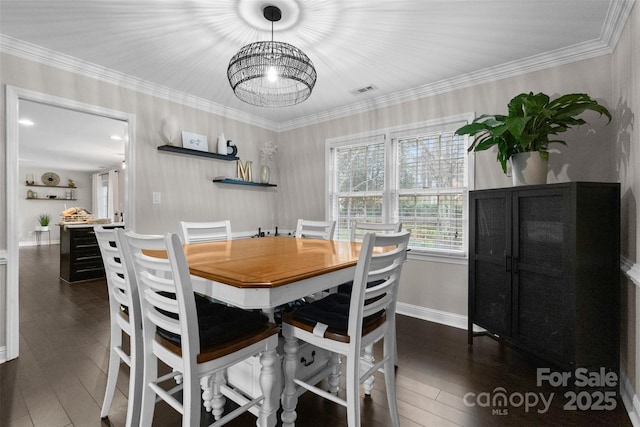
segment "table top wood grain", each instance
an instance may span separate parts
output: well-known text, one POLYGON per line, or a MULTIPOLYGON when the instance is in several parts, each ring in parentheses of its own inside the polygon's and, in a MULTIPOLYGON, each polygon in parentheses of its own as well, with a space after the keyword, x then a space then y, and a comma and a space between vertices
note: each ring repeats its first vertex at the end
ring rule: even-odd
POLYGON ((356 242, 295 238, 280 236, 262 238, 240 239, 220 242, 200 243, 184 245, 185 253, 191 274, 210 280, 241 288, 274 288, 356 265, 361 244, 356 242))

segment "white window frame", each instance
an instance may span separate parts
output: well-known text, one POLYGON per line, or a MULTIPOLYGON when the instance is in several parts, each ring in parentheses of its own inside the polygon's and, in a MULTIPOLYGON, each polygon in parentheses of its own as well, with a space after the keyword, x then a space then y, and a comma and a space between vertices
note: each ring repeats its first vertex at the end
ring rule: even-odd
MULTIPOLYGON (((398 144, 399 139, 440 132, 454 131, 460 127, 472 121, 474 117, 474 113, 466 113, 422 122, 392 127, 374 131, 327 139, 325 143, 325 171, 326 217, 330 219, 337 219, 337 207, 333 200, 335 191, 333 179, 336 169, 332 153, 334 149, 346 146, 366 145, 378 142, 385 142, 385 172, 384 189, 382 199, 383 208, 382 217, 383 222, 397 222, 399 217, 398 194, 399 189, 397 164, 398 144)), ((413 248, 409 253, 409 258, 458 263, 465 263, 468 256, 468 192, 474 188, 474 156, 470 154, 465 156, 464 179, 465 185, 462 192, 465 199, 463 207, 463 242, 461 251, 457 251, 427 248, 413 248)), ((465 148, 469 146, 470 138, 466 137, 465 148)), ((366 192, 358 192, 358 196, 368 196, 366 192)), ((380 193, 376 192, 369 195, 377 195, 380 193)))

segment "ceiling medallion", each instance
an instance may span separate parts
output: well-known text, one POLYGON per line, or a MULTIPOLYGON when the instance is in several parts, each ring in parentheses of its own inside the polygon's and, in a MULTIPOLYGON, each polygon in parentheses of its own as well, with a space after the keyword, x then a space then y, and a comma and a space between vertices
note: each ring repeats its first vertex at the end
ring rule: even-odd
POLYGON ((240 100, 253 105, 264 107, 282 107, 295 105, 304 101, 310 96, 317 78, 316 70, 307 55, 299 49, 287 43, 273 41, 273 23, 281 20, 281 12, 279 8, 274 6, 266 6, 263 11, 264 18, 271 22, 272 40, 252 43, 243 47, 231 58, 227 71, 229 82, 235 94, 240 100))

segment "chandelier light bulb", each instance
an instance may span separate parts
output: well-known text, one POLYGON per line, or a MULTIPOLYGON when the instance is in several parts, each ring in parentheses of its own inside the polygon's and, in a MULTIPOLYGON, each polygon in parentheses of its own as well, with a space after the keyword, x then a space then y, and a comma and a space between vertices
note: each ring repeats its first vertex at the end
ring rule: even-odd
POLYGON ((278 74, 277 70, 274 66, 270 66, 268 69, 267 77, 270 82, 276 82, 278 79, 278 74))

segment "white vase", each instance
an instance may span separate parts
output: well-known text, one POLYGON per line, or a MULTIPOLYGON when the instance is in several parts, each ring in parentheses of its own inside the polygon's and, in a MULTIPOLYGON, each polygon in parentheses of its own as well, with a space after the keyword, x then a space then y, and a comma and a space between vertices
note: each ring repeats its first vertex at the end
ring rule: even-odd
POLYGON ((541 157, 539 152, 526 152, 524 153, 517 153, 513 155, 511 159, 512 167, 512 177, 514 186, 527 185, 533 185, 546 184, 548 171, 548 161, 542 157, 541 157))
POLYGON ((270 170, 269 166, 265 165, 262 165, 260 169, 260 182, 264 184, 265 184, 269 183, 270 175, 270 170))
POLYGON ((217 145, 217 152, 218 154, 227 155, 227 141, 223 133, 221 133, 218 138, 217 145))
POLYGON ((49 231, 49 226, 40 226, 40 231, 45 232, 49 231))

